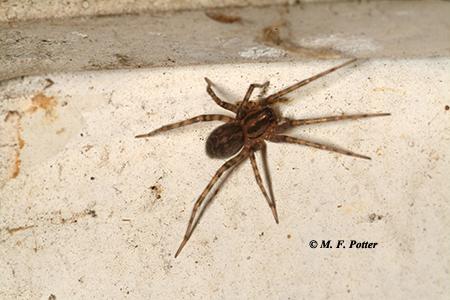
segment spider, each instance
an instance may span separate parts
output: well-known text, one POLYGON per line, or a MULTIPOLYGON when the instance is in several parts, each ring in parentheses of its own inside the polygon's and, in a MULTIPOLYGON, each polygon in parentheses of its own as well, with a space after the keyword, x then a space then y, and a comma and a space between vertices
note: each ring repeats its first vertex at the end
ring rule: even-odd
MULTIPOLYGON (((226 123, 212 131, 206 142, 206 154, 212 158, 230 158, 216 172, 195 203, 190 216, 185 234, 175 255, 177 257, 191 236, 204 210, 198 211, 208 194, 219 179, 226 171, 231 171, 249 157, 256 181, 271 210, 276 223, 280 223, 272 190, 267 164, 266 141, 278 143, 292 143, 316 148, 364 159, 370 159, 370 157, 352 152, 344 149, 282 134, 286 130, 292 127, 344 120, 352 120, 373 117, 388 116, 388 113, 359 114, 327 116, 318 118, 300 119, 291 119, 279 116, 271 105, 286 101, 285 95, 309 83, 356 61, 355 58, 344 63, 329 69, 268 96, 262 98, 257 101, 249 101, 250 97, 255 88, 261 88, 264 93, 270 82, 262 84, 252 83, 249 87, 242 101, 234 104, 223 101, 216 95, 212 88, 213 84, 209 79, 205 77, 207 92, 216 103, 223 108, 234 113, 235 117, 219 114, 204 114, 179 122, 163 126, 148 133, 135 136, 137 138, 146 138, 165 131, 200 122, 219 121, 226 123), (255 152, 261 150, 267 184, 269 188, 270 197, 265 188, 256 161, 255 152)), ((217 194, 218 188, 210 197, 212 198, 217 194)))

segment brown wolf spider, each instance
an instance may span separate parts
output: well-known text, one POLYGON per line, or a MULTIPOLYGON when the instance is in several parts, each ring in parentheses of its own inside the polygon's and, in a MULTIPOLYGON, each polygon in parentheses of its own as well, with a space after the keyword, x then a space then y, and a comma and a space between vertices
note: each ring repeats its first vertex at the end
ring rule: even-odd
MULTIPOLYGON (((232 170, 246 159, 250 158, 256 181, 271 209, 276 222, 279 222, 269 174, 268 171, 265 140, 277 143, 291 143, 303 145, 365 159, 370 159, 370 157, 332 146, 318 143, 307 140, 280 134, 290 127, 352 119, 352 120, 371 117, 388 116, 390 113, 361 114, 328 116, 319 118, 301 119, 294 120, 278 116, 276 112, 271 108, 273 104, 286 101, 285 95, 317 79, 352 63, 357 59, 352 59, 340 65, 336 66, 261 99, 257 102, 249 101, 250 96, 255 88, 263 88, 263 93, 270 83, 258 84, 254 83, 250 85, 242 101, 234 104, 223 101, 215 94, 211 87, 213 83, 206 77, 207 87, 207 92, 219 106, 236 114, 235 118, 219 114, 209 114, 201 115, 179 122, 163 126, 146 134, 137 135, 136 138, 143 138, 152 136, 158 133, 199 122, 216 121, 226 122, 214 130, 209 136, 206 143, 206 152, 209 157, 216 158, 227 158, 235 155, 221 166, 212 178, 195 203, 188 224, 184 237, 175 255, 177 257, 191 236, 205 207, 200 212, 196 219, 197 212, 208 194, 225 171, 232 170), (263 184, 254 153, 258 150, 262 151, 263 161, 267 184, 269 188, 270 197, 263 184)), ((218 188, 211 197, 216 195, 218 188)))

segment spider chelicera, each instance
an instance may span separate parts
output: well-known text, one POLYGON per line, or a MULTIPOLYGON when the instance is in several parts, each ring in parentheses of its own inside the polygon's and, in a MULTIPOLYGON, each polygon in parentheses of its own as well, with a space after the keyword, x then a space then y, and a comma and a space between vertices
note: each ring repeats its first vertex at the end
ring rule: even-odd
MULTIPOLYGON (((206 152, 209 157, 216 158, 232 158, 225 162, 216 172, 195 203, 192 211, 184 237, 175 255, 177 257, 191 236, 202 213, 196 214, 210 191, 222 175, 228 170, 230 171, 249 157, 256 181, 270 207, 276 223, 278 223, 278 216, 267 165, 266 146, 265 141, 280 143, 291 143, 303 145, 365 159, 370 159, 370 157, 332 146, 281 134, 284 131, 292 127, 344 120, 352 120, 371 117, 388 116, 390 113, 361 114, 328 116, 319 118, 301 119, 290 119, 279 116, 271 106, 274 104, 286 101, 285 95, 317 79, 352 63, 357 59, 353 59, 329 69, 268 96, 261 98, 257 102, 249 100, 254 88, 260 88, 264 90, 268 87, 269 82, 262 84, 251 84, 248 89, 242 101, 234 104, 223 101, 212 90, 212 82, 206 77, 207 92, 218 105, 227 110, 233 112, 237 116, 233 117, 220 114, 209 114, 201 115, 179 122, 163 126, 146 134, 137 135, 136 138, 146 138, 162 132, 199 122, 218 121, 226 122, 214 130, 209 136, 206 143, 206 152), (270 196, 264 187, 256 161, 255 154, 257 150, 262 150, 262 155, 267 184, 269 188, 270 196)), ((217 189, 212 196, 216 195, 217 189)))

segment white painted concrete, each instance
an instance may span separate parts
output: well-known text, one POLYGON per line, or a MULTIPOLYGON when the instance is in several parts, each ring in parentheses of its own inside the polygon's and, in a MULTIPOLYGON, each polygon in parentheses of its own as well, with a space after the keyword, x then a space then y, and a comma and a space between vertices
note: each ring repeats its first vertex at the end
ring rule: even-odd
POLYGON ((206 94, 203 77, 207 76, 216 83, 224 98, 233 101, 242 98, 249 83, 271 81, 270 93, 334 65, 339 61, 236 64, 46 75, 13 81, 3 85, 0 93, 1 129, 0 241, 1 299, 60 299, 277 298, 283 299, 316 298, 336 298, 445 299, 449 293, 449 229, 450 111, 444 108, 449 104, 450 60, 446 58, 431 59, 373 60, 343 69, 292 94, 292 101, 279 107, 283 115, 300 118, 342 113, 391 112, 393 117, 334 123, 294 130, 290 134, 332 143, 371 156, 374 160, 366 161, 293 145, 269 145, 269 157, 281 224, 276 225, 254 179, 248 162, 232 174, 208 210, 179 258, 172 258, 184 232, 194 200, 223 161, 208 159, 204 152, 205 139, 216 124, 198 124, 145 140, 137 140, 132 137, 165 124, 200 114, 224 112, 206 94), (311 249, 308 244, 314 239, 378 242, 375 249, 311 249), (45 77, 55 83, 46 89, 45 77))

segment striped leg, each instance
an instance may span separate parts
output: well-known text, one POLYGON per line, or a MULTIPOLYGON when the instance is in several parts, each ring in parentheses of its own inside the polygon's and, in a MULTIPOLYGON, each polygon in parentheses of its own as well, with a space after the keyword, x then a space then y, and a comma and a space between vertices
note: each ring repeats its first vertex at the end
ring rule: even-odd
POLYGON ((250 159, 251 163, 257 183, 268 203, 272 211, 272 213, 275 219, 275 221, 278 225, 279 221, 275 202, 273 198, 271 199, 267 193, 264 187, 258 168, 254 152, 252 151, 250 154, 250 159))
POLYGON ((267 149, 267 145, 264 141, 262 144, 261 152, 263 165, 263 169, 265 174, 265 178, 268 186, 269 194, 271 198, 275 203, 275 198, 273 190, 272 182, 270 174, 269 165, 268 167, 267 149))
POLYGON ((261 88, 263 93, 265 91, 271 82, 268 81, 263 84, 259 84, 255 83, 251 84, 250 85, 244 97, 243 102, 247 102, 250 98, 252 93, 255 88, 261 88))
POLYGON ((261 102, 260 102, 262 106, 271 105, 278 103, 285 103, 290 101, 291 99, 287 97, 281 97, 279 98, 268 99, 266 98, 262 99, 261 102))
POLYGON ((269 103, 275 99, 279 98, 305 85, 324 76, 352 63, 356 61, 356 59, 353 59, 335 67, 329 69, 311 77, 286 88, 265 98, 264 101, 268 102, 269 103))
POLYGON ((211 87, 213 84, 207 77, 204 78, 207 83, 207 92, 216 103, 217 104, 223 108, 232 112, 237 113, 238 109, 239 108, 235 105, 221 100, 215 93, 212 89, 211 87))
POLYGON ((285 118, 283 118, 283 123, 279 127, 280 131, 291 127, 298 126, 316 124, 321 123, 338 121, 345 120, 353 120, 365 118, 376 117, 386 116, 390 116, 390 113, 376 113, 374 114, 364 114, 344 115, 330 116, 317 118, 303 119, 294 120, 285 118))
POLYGON ((230 167, 227 172, 223 175, 222 180, 218 183, 217 188, 213 191, 212 192, 209 198, 205 203, 203 207, 200 210, 198 214, 197 221, 194 222, 191 228, 192 233, 193 232, 198 224, 198 220, 200 220, 207 209, 211 204, 213 199, 220 191, 220 190, 229 177, 230 177, 237 167, 237 165, 232 166, 234 167, 230 167))
POLYGON ((248 157, 248 153, 245 149, 236 156, 224 163, 217 171, 201 194, 195 203, 191 214, 185 234, 181 243, 175 255, 175 259, 177 257, 189 239, 193 231, 194 224, 197 223, 198 220, 194 223, 198 209, 199 209, 206 197, 216 182, 217 182, 224 172, 232 167, 237 165, 241 162, 248 157))
POLYGON ((255 88, 259 88, 263 89, 263 92, 269 86, 270 82, 268 81, 263 84, 259 84, 255 83, 251 84, 250 85, 245 95, 243 100, 240 104, 238 112, 238 119, 240 114, 241 116, 243 112, 243 109, 250 98, 252 93, 255 88))
POLYGON ((356 157, 370 160, 371 158, 367 156, 362 155, 346 150, 332 146, 318 143, 298 138, 282 135, 275 135, 269 139, 270 141, 280 143, 292 143, 296 144, 303 145, 320 149, 339 153, 346 155, 352 156, 356 157))
POLYGON ((135 138, 143 138, 152 136, 158 133, 166 131, 184 126, 189 125, 200 122, 216 121, 229 122, 234 120, 233 118, 228 116, 217 114, 211 114, 209 115, 200 115, 186 120, 171 124, 166 125, 159 128, 148 133, 144 134, 136 135, 135 138))

